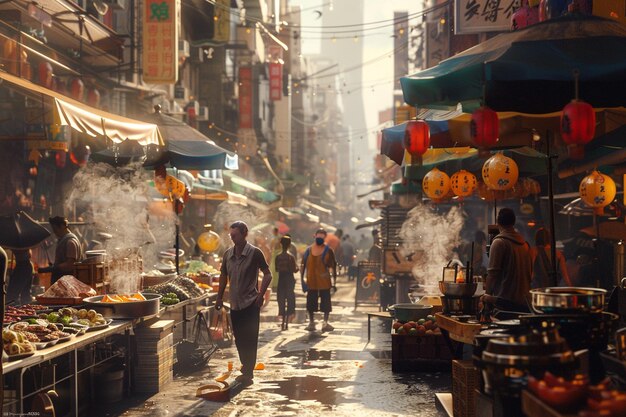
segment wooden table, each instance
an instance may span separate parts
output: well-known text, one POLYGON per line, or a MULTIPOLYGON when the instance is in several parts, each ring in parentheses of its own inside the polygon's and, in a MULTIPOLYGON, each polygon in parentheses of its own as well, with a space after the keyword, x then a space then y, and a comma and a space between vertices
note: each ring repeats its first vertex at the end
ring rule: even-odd
POLYGON ((480 332, 483 328, 482 324, 474 323, 465 323, 455 319, 442 313, 436 313, 435 315, 436 321, 449 347, 454 359, 462 359, 463 355, 463 344, 473 345, 474 341, 474 336, 480 332), (457 347, 452 341, 458 342, 457 347))

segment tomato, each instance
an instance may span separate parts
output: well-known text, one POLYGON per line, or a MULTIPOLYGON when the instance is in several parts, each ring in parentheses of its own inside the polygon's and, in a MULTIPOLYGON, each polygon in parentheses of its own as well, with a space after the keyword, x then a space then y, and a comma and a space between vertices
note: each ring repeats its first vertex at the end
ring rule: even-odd
POLYGON ((609 416, 624 416, 626 413, 626 394, 615 391, 603 391, 600 396, 604 399, 598 400, 590 398, 587 401, 587 408, 593 411, 609 411, 609 416))
MULTIPOLYGON (((546 380, 537 381, 534 377, 528 377, 528 388, 540 399, 547 404, 558 410, 572 410, 583 404, 586 397, 586 386, 571 385, 569 386, 560 385, 550 386, 546 380)), ((555 379, 549 381, 553 383, 560 382, 555 379)))

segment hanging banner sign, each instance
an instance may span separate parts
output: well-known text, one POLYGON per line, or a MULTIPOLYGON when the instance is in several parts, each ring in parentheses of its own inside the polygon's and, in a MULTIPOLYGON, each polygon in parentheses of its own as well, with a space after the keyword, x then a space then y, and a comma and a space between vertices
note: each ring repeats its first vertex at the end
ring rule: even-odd
POLYGON ((252 76, 252 67, 239 67, 239 129, 249 129, 253 128, 253 99, 252 76))
POLYGON ((441 61, 445 59, 449 56, 449 32, 438 23, 440 22, 426 22, 426 43, 425 47, 426 53, 426 68, 430 68, 436 65, 441 61))
MULTIPOLYGON (((71 138, 71 128, 68 126, 53 124, 49 124, 47 127, 47 133, 50 140, 27 140, 26 143, 28 149, 38 149, 53 150, 68 151, 68 144, 71 138)), ((41 135, 34 135, 36 134, 27 135, 27 137, 32 137, 37 139, 40 137, 45 137, 43 131, 41 135)))
POLYGON ((155 84, 175 84, 178 79, 178 23, 180 19, 180 4, 178 0, 146 0, 143 16, 143 48, 142 52, 143 78, 144 82, 155 84))
POLYGON ((281 100, 282 96, 282 87, 283 69, 283 65, 279 63, 269 63, 269 72, 270 94, 270 99, 273 101, 277 101, 281 100))
POLYGON ((230 0, 216 0, 214 8, 214 35, 213 39, 218 42, 228 42, 230 38, 230 0))
POLYGON ((455 0, 455 34, 463 34, 491 32, 509 31, 511 26, 511 16, 520 5, 520 0, 455 0))

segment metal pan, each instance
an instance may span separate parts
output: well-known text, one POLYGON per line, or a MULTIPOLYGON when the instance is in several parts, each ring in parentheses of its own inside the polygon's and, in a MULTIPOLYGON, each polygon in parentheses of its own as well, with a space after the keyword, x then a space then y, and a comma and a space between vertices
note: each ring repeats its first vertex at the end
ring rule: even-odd
POLYGON ((536 289, 530 291, 533 310, 537 313, 545 313, 550 314, 557 313, 577 313, 598 312, 603 310, 606 290, 595 288, 573 287, 548 287, 536 289))
POLYGON ((87 309, 93 309, 102 314, 105 318, 118 319, 125 319, 138 318, 158 314, 160 306, 161 295, 157 294, 142 293, 146 301, 119 302, 117 303, 101 303, 102 295, 85 298, 83 301, 87 309))

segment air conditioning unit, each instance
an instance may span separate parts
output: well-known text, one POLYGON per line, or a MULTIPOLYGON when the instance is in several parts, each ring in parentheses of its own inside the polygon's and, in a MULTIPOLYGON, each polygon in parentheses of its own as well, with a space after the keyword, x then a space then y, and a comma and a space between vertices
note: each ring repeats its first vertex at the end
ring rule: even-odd
POLYGON ((203 63, 205 60, 205 54, 203 48, 199 47, 193 47, 191 48, 192 52, 191 57, 193 63, 203 63))
POLYGON ((127 1, 129 0, 106 0, 105 3, 107 3, 112 9, 119 10, 126 10, 127 6, 127 1))
POLYGON ((208 121, 209 119, 209 110, 207 106, 200 106, 199 109, 199 111, 197 115, 197 120, 200 121, 208 121))
POLYGON ((188 58, 190 57, 190 45, 188 41, 186 40, 179 40, 178 47, 179 57, 183 57, 188 58))

